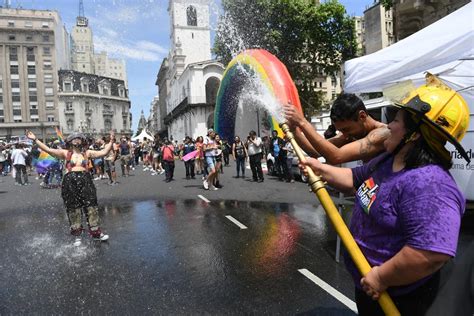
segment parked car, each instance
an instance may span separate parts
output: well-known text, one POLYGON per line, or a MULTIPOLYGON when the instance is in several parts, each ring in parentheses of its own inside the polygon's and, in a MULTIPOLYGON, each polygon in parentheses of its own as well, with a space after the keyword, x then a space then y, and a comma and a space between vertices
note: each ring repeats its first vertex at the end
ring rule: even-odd
MULTIPOLYGON (((307 178, 301 171, 298 166, 299 161, 297 157, 295 156, 292 161, 292 166, 291 170, 293 177, 294 178, 303 182, 306 183, 308 179, 307 178)), ((268 175, 273 176, 278 176, 274 167, 275 163, 275 159, 270 152, 267 156, 267 170, 268 175)), ((307 157, 306 153, 303 154, 307 157)), ((324 162, 324 158, 319 159, 323 159, 323 163, 324 162)))

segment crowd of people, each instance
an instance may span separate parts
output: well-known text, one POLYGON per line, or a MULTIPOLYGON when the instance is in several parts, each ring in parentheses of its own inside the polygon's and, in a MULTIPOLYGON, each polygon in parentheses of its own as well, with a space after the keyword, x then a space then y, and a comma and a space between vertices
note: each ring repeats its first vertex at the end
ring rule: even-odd
MULTIPOLYGON (((346 266, 354 279, 357 306, 360 315, 383 315, 382 311, 376 302, 382 292, 387 290, 402 314, 424 314, 437 296, 440 270, 456 253, 461 217, 465 208, 465 198, 448 172, 453 160, 445 145, 451 142, 469 163, 469 158, 459 142, 466 132, 469 121, 467 104, 460 95, 446 86, 434 76, 427 74, 427 84, 405 94, 406 98, 395 102, 396 107, 388 110, 389 125, 379 122, 369 116, 363 102, 354 94, 341 94, 334 103, 331 110, 332 125, 324 136, 320 135, 293 105, 284 105, 284 115, 299 144, 309 156, 300 166, 304 173, 309 167, 332 186, 356 197, 350 229, 358 245, 373 268, 363 277, 350 257, 346 255, 346 266), (364 165, 351 169, 334 166, 354 160, 362 160, 364 165), (325 165, 315 158, 321 156, 327 160, 325 165)), ((271 137, 260 139, 255 131, 250 131, 244 142, 237 134, 232 143, 222 139, 213 129, 209 129, 206 136, 193 139, 187 135, 181 144, 155 136, 154 140, 143 139, 139 144, 124 136, 117 142, 114 134, 97 140, 89 140, 79 133, 71 134, 64 145, 54 141, 47 145, 38 140, 33 133, 27 131, 27 137, 33 141, 33 146, 0 144, 0 172, 5 175, 14 170, 16 185, 29 185, 28 173, 42 150, 61 162, 57 168, 47 169, 43 176, 45 183, 60 182, 62 172, 62 195, 70 223, 71 234, 76 236, 75 244, 79 244, 82 231, 81 216, 85 212, 91 236, 104 242, 109 237, 100 230, 94 181, 105 177, 111 185, 117 185, 115 163, 120 160, 121 174, 125 178, 143 162, 143 171, 156 175, 164 173, 166 183, 174 180, 175 160, 183 160, 187 180, 195 179, 200 174, 204 189, 215 191, 222 187, 219 180, 231 157, 235 162, 235 178, 245 178, 246 162, 250 165, 252 181, 259 183, 265 182, 261 161, 271 155, 274 162, 274 174, 281 180, 292 182, 291 166, 294 153, 292 146, 273 131, 271 137)))

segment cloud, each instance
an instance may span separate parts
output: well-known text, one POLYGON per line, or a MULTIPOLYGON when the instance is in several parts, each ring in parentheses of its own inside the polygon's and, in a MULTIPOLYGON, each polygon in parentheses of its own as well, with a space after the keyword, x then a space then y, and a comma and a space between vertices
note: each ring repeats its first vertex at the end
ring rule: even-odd
POLYGON ((155 43, 147 41, 143 41, 131 42, 123 40, 118 37, 100 36, 94 36, 94 42, 95 50, 99 52, 102 51, 106 51, 110 56, 127 59, 132 59, 144 61, 161 61, 169 51, 167 49, 155 43))

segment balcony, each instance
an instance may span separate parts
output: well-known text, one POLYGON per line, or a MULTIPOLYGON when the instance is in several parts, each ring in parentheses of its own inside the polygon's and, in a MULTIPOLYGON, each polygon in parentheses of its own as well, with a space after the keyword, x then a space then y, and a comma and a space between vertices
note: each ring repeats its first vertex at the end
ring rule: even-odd
POLYGON ((112 116, 114 115, 114 111, 112 110, 103 109, 103 116, 112 116))
POLYGON ((85 114, 88 116, 92 115, 92 109, 85 109, 85 114))
POLYGON ((123 111, 122 112, 122 117, 124 118, 128 118, 130 114, 129 112, 123 111))
POLYGON ((66 115, 70 115, 74 116, 74 109, 70 108, 72 109, 69 109, 65 108, 64 110, 64 114, 66 115))

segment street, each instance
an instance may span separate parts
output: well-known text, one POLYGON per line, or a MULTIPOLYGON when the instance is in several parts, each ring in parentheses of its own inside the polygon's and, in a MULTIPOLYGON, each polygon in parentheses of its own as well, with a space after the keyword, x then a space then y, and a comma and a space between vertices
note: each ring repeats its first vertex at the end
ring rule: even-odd
MULTIPOLYGON (((42 189, 34 176, 30 177, 33 186, 14 187, 12 177, 2 177, 0 185, 1 206, 0 217, 0 236, 3 250, 1 264, 0 314, 91 314, 95 313, 126 314, 285 314, 352 315, 355 308, 353 282, 343 263, 335 262, 336 236, 323 210, 305 184, 282 182, 267 176, 264 183, 255 183, 242 179, 233 179, 234 167, 225 167, 221 182, 225 187, 215 192, 202 190, 201 180, 185 180, 183 163, 176 162, 175 182, 165 183, 162 176, 152 176, 139 168, 129 178, 120 178, 119 186, 107 186, 107 180, 96 180, 103 230, 111 236, 107 243, 95 242, 84 236, 82 246, 72 246, 73 239, 68 233, 67 217, 63 208, 59 189, 42 189)), ((460 240, 464 244, 474 240, 474 234, 464 232, 460 240)), ((346 221, 350 212, 343 212, 346 221)))

